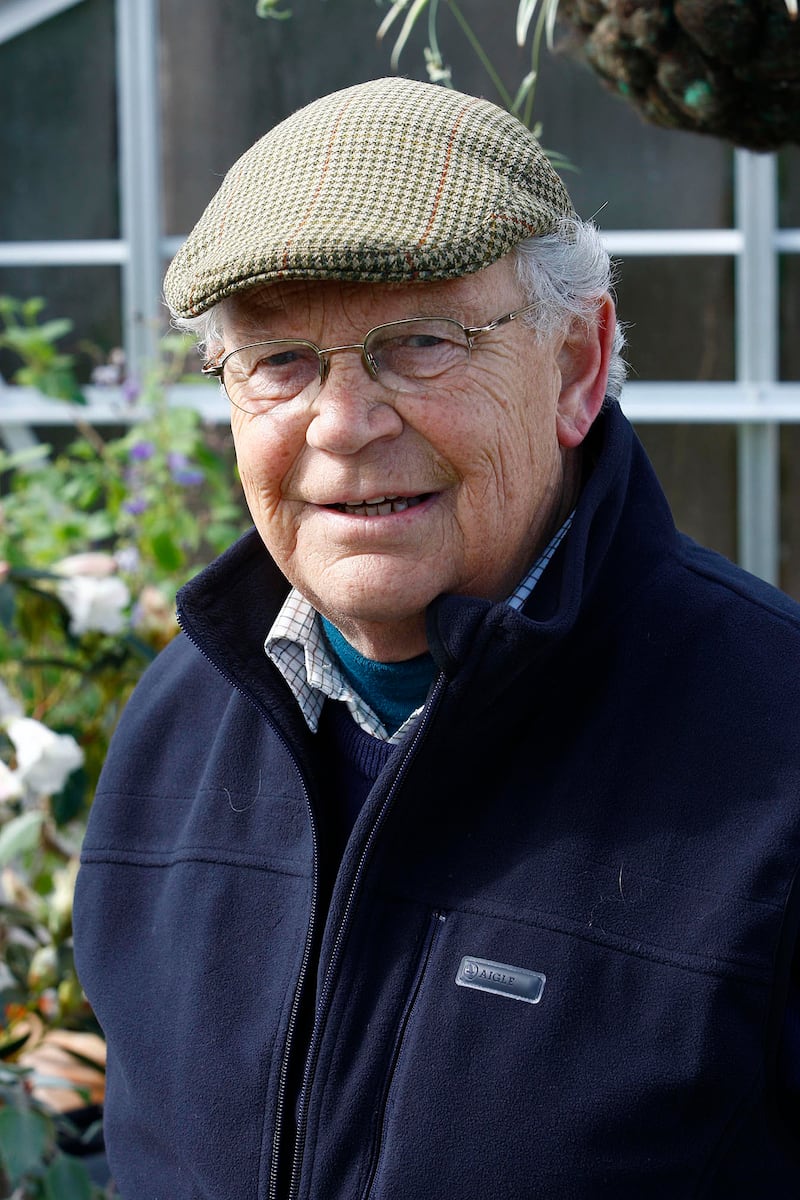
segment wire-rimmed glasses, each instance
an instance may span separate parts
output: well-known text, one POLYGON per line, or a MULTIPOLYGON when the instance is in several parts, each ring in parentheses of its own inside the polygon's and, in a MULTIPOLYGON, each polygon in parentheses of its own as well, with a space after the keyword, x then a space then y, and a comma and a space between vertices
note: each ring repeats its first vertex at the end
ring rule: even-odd
POLYGON ((251 343, 229 352, 217 362, 205 362, 202 373, 218 378, 233 405, 249 414, 258 414, 299 396, 312 400, 325 384, 330 368, 330 355, 344 351, 359 351, 367 373, 390 392, 417 393, 426 391, 433 381, 450 372, 461 369, 469 363, 474 342, 480 336, 509 323, 537 306, 527 305, 504 315, 483 326, 467 327, 450 317, 413 317, 376 326, 367 333, 362 343, 348 344, 323 349, 304 339, 276 339, 251 343))

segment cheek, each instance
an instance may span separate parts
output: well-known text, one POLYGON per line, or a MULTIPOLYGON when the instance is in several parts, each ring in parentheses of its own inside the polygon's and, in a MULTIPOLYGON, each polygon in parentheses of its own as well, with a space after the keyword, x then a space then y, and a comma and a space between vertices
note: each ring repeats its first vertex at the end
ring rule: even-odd
POLYGON ((468 458, 463 459, 461 520, 463 525, 467 522, 475 533, 500 546, 508 538, 513 540, 520 530, 527 530, 538 512, 546 512, 557 502, 562 474, 560 450, 556 434, 555 414, 537 397, 525 398, 518 404, 496 404, 492 419, 485 422, 470 446, 468 458))
POLYGON ((280 498, 286 477, 291 473, 304 444, 286 423, 264 416, 253 418, 241 413, 241 419, 232 418, 232 431, 238 467, 243 489, 251 508, 272 509, 280 498))
POLYGON ((475 502, 494 510, 499 514, 513 506, 521 497, 530 497, 532 490, 543 477, 548 477, 554 462, 557 445, 553 430, 535 429, 519 412, 497 405, 491 418, 473 431, 474 435, 460 447, 460 461, 463 465, 463 478, 469 494, 475 502))

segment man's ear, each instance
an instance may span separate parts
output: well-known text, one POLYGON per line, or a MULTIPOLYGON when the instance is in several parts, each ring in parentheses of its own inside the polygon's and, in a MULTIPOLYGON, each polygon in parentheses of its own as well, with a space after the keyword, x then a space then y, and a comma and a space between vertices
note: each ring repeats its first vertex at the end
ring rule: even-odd
POLYGON ((576 320, 566 336, 557 357, 557 364, 561 372, 561 389, 557 410, 557 434, 560 445, 567 449, 577 447, 583 442, 600 410, 604 399, 616 325, 615 307, 610 295, 606 294, 589 324, 576 320))

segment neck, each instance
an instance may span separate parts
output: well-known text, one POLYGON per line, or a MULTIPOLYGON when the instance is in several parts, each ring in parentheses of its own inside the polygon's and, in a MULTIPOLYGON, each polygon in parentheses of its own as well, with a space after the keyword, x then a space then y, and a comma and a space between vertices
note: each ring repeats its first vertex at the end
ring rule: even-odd
POLYGON ((379 662, 365 657, 354 648, 338 629, 323 617, 322 621, 325 637, 329 647, 337 659, 343 671, 359 695, 370 704, 390 734, 397 730, 412 712, 423 704, 435 673, 434 661, 427 652, 402 662, 379 662))
POLYGON ((397 622, 348 622, 338 621, 336 626, 350 645, 364 658, 381 663, 399 663, 428 652, 424 613, 397 622))

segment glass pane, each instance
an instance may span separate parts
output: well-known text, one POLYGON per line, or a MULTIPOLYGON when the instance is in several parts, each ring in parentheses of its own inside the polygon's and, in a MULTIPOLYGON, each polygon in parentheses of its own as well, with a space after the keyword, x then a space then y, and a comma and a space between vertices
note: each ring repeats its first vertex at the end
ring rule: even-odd
MULTIPOLYGON (((105 361, 112 350, 121 345, 120 272, 117 267, 0 268, 0 294, 22 300, 41 296, 47 303, 40 316, 39 321, 67 318, 73 322, 73 331, 56 343, 62 352, 77 354, 80 382, 88 382, 92 368, 100 362, 105 361)), ((7 380, 20 365, 19 359, 4 351, 0 356, 0 373, 7 380)))
POLYGON ((627 325, 628 349, 626 357, 631 366, 630 379, 646 381, 723 381, 735 378, 733 264, 729 258, 715 257, 632 258, 622 261, 617 289, 619 318, 627 325))
POLYGON ((3 182, 0 186, 0 240, 33 240, 109 238, 117 237, 115 65, 113 6, 108 0, 87 0, 0 46, 0 158, 3 182))
POLYGON ((714 549, 732 559, 736 557, 736 427, 724 425, 659 425, 642 423, 635 429, 649 455, 672 508, 677 527, 701 543, 714 549))
POLYGON ((789 147, 781 151, 778 161, 779 177, 779 224, 783 227, 800 228, 800 147, 789 147))
POLYGON ((779 346, 780 378, 785 381, 800 381, 800 340, 797 335, 800 328, 800 254, 782 256, 779 260, 780 314, 780 341, 779 346))
POLYGON ((781 427, 781 505, 780 550, 781 586, 796 599, 800 600, 800 425, 790 425, 781 427))

